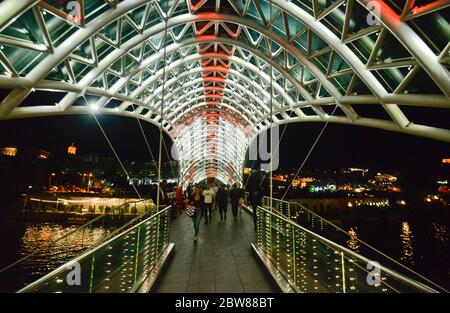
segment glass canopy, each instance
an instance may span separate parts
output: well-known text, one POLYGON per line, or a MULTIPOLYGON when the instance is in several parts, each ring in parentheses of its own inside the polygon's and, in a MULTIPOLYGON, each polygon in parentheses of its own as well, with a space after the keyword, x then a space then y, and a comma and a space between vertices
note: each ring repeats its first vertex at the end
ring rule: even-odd
POLYGON ((449 124, 443 125, 429 118, 429 112, 436 112, 450 120, 450 28, 449 24, 450 4, 444 0, 291 0, 172 0, 168 1, 130 0, 2 0, 0 4, 0 87, 3 97, 0 107, 0 119, 7 119, 49 115, 90 113, 93 107, 97 113, 121 115, 138 118, 163 127, 175 142, 178 151, 182 183, 196 182, 212 176, 228 184, 241 180, 243 162, 249 142, 257 135, 273 125, 294 122, 329 122, 381 128, 450 142, 449 124))

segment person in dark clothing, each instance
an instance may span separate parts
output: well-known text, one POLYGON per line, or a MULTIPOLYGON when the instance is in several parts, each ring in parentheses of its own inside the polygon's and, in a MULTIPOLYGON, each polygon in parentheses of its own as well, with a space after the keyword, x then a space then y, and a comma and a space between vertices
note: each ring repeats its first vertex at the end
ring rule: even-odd
POLYGON ((202 202, 203 204, 203 192, 199 185, 197 185, 196 187, 195 185, 194 191, 192 196, 192 200, 194 201, 195 206, 201 208, 203 207, 202 202))
MULTIPOLYGON (((154 204, 156 205, 157 204, 158 194, 158 186, 159 185, 155 184, 153 185, 152 186, 151 195, 151 199, 152 199, 154 204)), ((159 192, 159 197, 160 205, 165 205, 164 200, 164 193, 162 189, 160 189, 159 192)))
POLYGON ((261 176, 259 173, 255 173, 250 176, 247 187, 247 190, 249 194, 248 197, 249 202, 252 207, 252 212, 254 224, 254 228, 256 231, 257 227, 257 207, 262 205, 262 196, 263 198, 261 182, 262 181, 261 176))
POLYGON ((163 180, 160 186, 161 193, 160 200, 160 204, 163 205, 167 205, 169 204, 168 193, 168 184, 166 180, 163 180))
POLYGON ((226 216, 228 203, 228 192, 224 186, 220 186, 220 187, 217 192, 216 199, 220 215, 221 219, 222 220, 226 220, 226 216))
POLYGON ((189 184, 187 188, 186 189, 185 194, 186 198, 190 201, 193 200, 193 188, 192 184, 189 184))
POLYGON ((153 185, 153 183, 150 187, 151 191, 150 189, 150 197, 155 205, 156 205, 157 199, 157 194, 158 190, 157 185, 153 185))
POLYGON ((238 214, 239 201, 244 198, 244 193, 243 189, 239 188, 237 184, 235 183, 232 188, 229 194, 231 196, 230 197, 232 208, 233 217, 236 218, 238 214))

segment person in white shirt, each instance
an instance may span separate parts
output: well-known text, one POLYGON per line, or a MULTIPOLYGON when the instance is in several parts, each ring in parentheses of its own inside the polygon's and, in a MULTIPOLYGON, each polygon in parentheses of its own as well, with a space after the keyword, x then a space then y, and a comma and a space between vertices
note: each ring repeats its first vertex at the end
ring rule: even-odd
POLYGON ((212 206, 215 195, 215 193, 211 186, 209 186, 203 191, 204 201, 204 210, 205 224, 209 224, 207 223, 211 221, 212 206))

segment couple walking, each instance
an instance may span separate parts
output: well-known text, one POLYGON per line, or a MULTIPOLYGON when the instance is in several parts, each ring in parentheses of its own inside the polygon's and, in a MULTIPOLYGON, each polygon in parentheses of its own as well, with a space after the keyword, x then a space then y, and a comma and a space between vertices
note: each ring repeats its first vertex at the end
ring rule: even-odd
POLYGON ((200 186, 196 185, 189 203, 190 207, 189 214, 193 214, 190 216, 193 220, 194 228, 194 240, 197 241, 201 219, 203 216, 205 219, 205 224, 211 221, 213 209, 218 209, 221 221, 226 220, 227 216, 228 202, 229 198, 231 201, 232 211, 234 218, 237 218, 239 207, 242 215, 242 208, 244 204, 245 191, 236 184, 234 184, 231 190, 227 186, 221 185, 220 187, 208 185, 203 191, 200 186))
MULTIPOLYGON (((188 216, 192 217, 194 228, 194 241, 197 241, 200 226, 201 218, 204 217, 205 219, 205 225, 212 220, 211 219, 212 211, 216 195, 216 191, 214 186, 208 185, 204 190, 198 185, 196 185, 193 191, 189 200, 189 206, 187 212, 188 216)), ((189 185, 188 189, 192 187, 189 185)))

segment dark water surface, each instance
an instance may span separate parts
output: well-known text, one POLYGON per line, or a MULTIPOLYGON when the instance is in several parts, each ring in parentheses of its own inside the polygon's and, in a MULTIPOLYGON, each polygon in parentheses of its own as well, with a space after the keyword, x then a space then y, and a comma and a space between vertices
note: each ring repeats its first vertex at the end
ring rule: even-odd
MULTIPOLYGON (((0 274, 0 290, 5 291, 12 291, 20 289, 26 282, 30 282, 40 277, 79 254, 95 242, 109 235, 117 227, 101 225, 92 226, 49 247, 48 243, 53 241, 76 229, 79 225, 70 225, 58 223, 38 222, 29 222, 14 220, 0 220, 0 234, 1 242, 0 267, 2 268, 31 253, 38 251, 34 256, 12 269, 0 274)), ((341 226, 346 230, 354 229, 358 238, 368 243, 449 290, 450 290, 450 232, 448 220, 423 220, 415 218, 407 218, 397 221, 366 221, 345 223, 341 226)), ((357 252, 359 247, 351 247, 357 252)), ((348 245, 352 245, 351 241, 348 245)))

